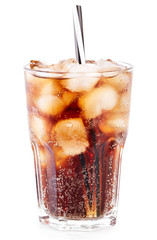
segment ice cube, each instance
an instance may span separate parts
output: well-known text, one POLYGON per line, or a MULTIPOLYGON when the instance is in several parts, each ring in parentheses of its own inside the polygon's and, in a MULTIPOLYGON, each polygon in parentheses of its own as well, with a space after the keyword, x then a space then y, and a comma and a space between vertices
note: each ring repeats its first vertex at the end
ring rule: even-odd
POLYGON ((81 118, 75 118, 71 119, 68 119, 60 121, 57 123, 54 129, 52 132, 52 139, 54 135, 53 134, 55 132, 56 141, 58 145, 58 146, 62 148, 65 155, 70 156, 74 156, 84 152, 89 145, 86 132, 85 127, 81 118))
POLYGON ((123 73, 121 73, 114 77, 110 78, 104 78, 104 81, 103 79, 104 84, 109 84, 117 89, 118 91, 122 91, 126 90, 128 86, 131 81, 131 74, 127 72, 123 73))
POLYGON ((96 85, 99 80, 100 74, 98 74, 98 68, 96 65, 90 64, 77 64, 79 65, 75 65, 70 69, 70 73, 68 75, 68 72, 65 76, 67 79, 62 80, 61 83, 65 88, 73 92, 76 92, 89 91, 96 85))
MULTIPOLYGON (((58 114, 62 112, 66 106, 66 104, 61 99, 58 95, 62 93, 62 88, 57 80, 53 79, 45 79, 41 78, 42 81, 38 83, 40 87, 36 90, 38 91, 33 91, 34 97, 33 95, 33 100, 35 104, 39 109, 42 113, 53 116, 58 114)), ((37 79, 36 76, 35 79, 37 79)))
POLYGON ((33 115, 31 115, 29 119, 30 124, 30 128, 31 130, 38 139, 42 142, 48 142, 50 139, 52 127, 52 122, 49 120, 45 118, 43 118, 33 115))
POLYGON ((74 59, 70 58, 70 59, 60 61, 58 64, 53 65, 53 70, 56 72, 68 72, 73 66, 78 65, 78 62, 74 59))
POLYGON ((89 64, 96 64, 96 61, 94 60, 86 60, 86 63, 89 64))
POLYGON ((130 91, 129 93, 128 91, 124 93, 120 96, 119 101, 115 109, 114 108, 114 112, 121 113, 125 113, 129 112, 130 108, 130 91))
POLYGON ((101 115, 103 111, 109 111, 113 109, 116 105, 119 97, 116 91, 111 87, 107 85, 103 87, 96 88, 92 91, 83 95, 79 100, 78 102, 78 106, 81 108, 86 119, 90 119, 95 118, 100 115, 101 115))
POLYGON ((36 104, 39 108, 39 110, 43 113, 47 115, 55 116, 55 115, 59 114, 65 109, 66 105, 58 96, 50 95, 43 95, 45 96, 40 96, 37 100, 36 104))
POLYGON ((62 80, 61 83, 64 87, 70 91, 74 92, 78 92, 89 91, 96 85, 99 80, 100 79, 96 77, 82 76, 77 76, 79 77, 74 77, 73 79, 73 77, 68 79, 62 80))
POLYGON ((87 73, 85 74, 90 73, 98 73, 99 71, 99 67, 95 64, 90 63, 86 64, 81 64, 73 65, 70 70, 70 73, 87 73))
POLYGON ((99 68, 99 72, 101 72, 104 77, 112 77, 117 75, 121 70, 125 68, 125 67, 120 65, 115 62, 111 61, 110 59, 106 60, 100 59, 102 60, 97 61, 97 63, 96 63, 99 68))
POLYGON ((78 95, 76 92, 73 92, 65 91, 62 96, 62 98, 64 102, 67 106, 71 104, 78 95))
POLYGON ((60 85, 58 80, 54 79, 39 77, 33 75, 33 74, 26 72, 25 73, 26 83, 28 84, 29 88, 35 88, 36 92, 38 89, 38 93, 42 89, 41 94, 56 94, 61 91, 62 88, 61 85, 60 85))
POLYGON ((42 86, 41 90, 40 95, 49 95, 53 94, 51 95, 57 95, 55 94, 61 93, 62 89, 62 88, 59 83, 60 82, 54 79, 49 79, 45 81, 46 82, 42 84, 42 86))
POLYGON ((102 60, 97 61, 96 63, 99 68, 101 72, 108 70, 112 70, 110 71, 114 70, 118 70, 116 69, 120 70, 121 68, 121 66, 109 59, 107 60, 100 59, 102 60))
POLYGON ((30 63, 30 68, 33 69, 47 68, 48 66, 42 62, 37 60, 31 60, 30 63))
POLYGON ((127 131, 128 125, 128 114, 110 114, 109 116, 105 117, 99 121, 98 125, 100 130, 102 130, 100 131, 106 134, 111 134, 115 133, 116 134, 121 133, 127 131))

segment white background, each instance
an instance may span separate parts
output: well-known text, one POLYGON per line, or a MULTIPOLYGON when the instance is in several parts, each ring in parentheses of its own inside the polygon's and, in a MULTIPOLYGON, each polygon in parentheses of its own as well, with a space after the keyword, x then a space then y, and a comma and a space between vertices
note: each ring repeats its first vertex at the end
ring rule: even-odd
POLYGON ((90 233, 68 232, 60 232, 38 222, 38 214, 33 159, 28 132, 23 67, 31 59, 39 59, 48 60, 52 62, 75 56, 73 37, 72 12, 72 4, 76 1, 62 0, 47 0, 43 1, 29 0, 15 0, 11 1, 6 0, 0 2, 0 114, 0 159, 0 239, 45 239, 67 239, 71 240, 84 239, 157 239, 157 140, 157 60, 157 17, 156 0, 108 0, 87 0, 82 1, 83 8, 86 55, 88 59, 110 58, 114 60, 124 61, 134 64, 134 76, 132 94, 132 103, 129 133, 123 156, 121 182, 119 209, 117 225, 112 228, 104 229, 90 233))

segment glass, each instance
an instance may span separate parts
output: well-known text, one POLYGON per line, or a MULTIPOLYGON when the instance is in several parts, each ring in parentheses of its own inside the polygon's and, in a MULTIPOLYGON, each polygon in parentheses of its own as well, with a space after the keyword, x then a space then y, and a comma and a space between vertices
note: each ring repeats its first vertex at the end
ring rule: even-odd
POLYGON ((58 229, 90 230, 112 225, 116 224, 119 191, 120 171, 122 153, 127 135, 130 105, 130 101, 132 78, 132 67, 128 64, 120 63, 127 68, 121 70, 110 70, 99 73, 69 73, 53 72, 49 69, 43 71, 25 66, 25 78, 30 136, 34 157, 39 213, 39 217, 40 221, 58 229))

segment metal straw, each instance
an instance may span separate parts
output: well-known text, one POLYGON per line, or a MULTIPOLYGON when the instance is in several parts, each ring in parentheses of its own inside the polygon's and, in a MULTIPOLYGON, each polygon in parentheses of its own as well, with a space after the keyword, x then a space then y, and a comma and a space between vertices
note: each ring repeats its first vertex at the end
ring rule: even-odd
POLYGON ((84 41, 83 26, 82 9, 82 7, 78 5, 76 5, 73 10, 73 17, 74 29, 75 45, 76 58, 77 60, 80 64, 84 64, 85 62, 85 50, 84 41))
MULTIPOLYGON (((77 5, 73 8, 73 16, 74 30, 75 46, 76 58, 79 64, 84 64, 85 62, 85 49, 84 42, 83 25, 82 10, 81 6, 77 5)), ((83 154, 80 154, 79 156, 81 164, 82 172, 87 195, 88 199, 89 209, 91 209, 92 205, 92 194, 89 183, 89 179, 88 172, 86 164, 86 161, 83 154)), ((87 214, 88 216, 88 213, 87 214)))
MULTIPOLYGON (((75 40, 75 44, 76 58, 80 65, 85 63, 85 49, 84 42, 83 25, 82 10, 81 6, 77 5, 76 5, 73 10, 74 33, 75 40)), ((93 163, 94 164, 94 168, 95 174, 93 171, 93 178, 95 178, 96 198, 96 209, 92 211, 94 212, 93 213, 87 213, 87 215, 95 216, 95 210, 96 210, 96 216, 100 216, 100 183, 99 174, 100 176, 99 169, 99 156, 96 156, 96 158, 93 163)), ((93 204, 92 201, 93 199, 93 193, 94 189, 90 189, 88 172, 85 159, 83 154, 80 154, 79 156, 81 164, 84 181, 86 192, 88 199, 90 212, 93 204)), ((96 144, 96 139, 95 132, 94 131, 92 135, 93 137, 94 149, 96 152, 95 142, 96 144)))

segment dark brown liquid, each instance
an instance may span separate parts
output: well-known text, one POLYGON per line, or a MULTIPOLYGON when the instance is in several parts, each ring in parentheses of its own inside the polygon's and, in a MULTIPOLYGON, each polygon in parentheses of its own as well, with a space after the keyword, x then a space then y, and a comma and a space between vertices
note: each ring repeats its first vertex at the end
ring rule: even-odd
MULTIPOLYGON (((44 145, 44 151, 47 152, 48 159, 46 164, 41 166, 41 170, 40 174, 42 202, 45 211, 54 216, 66 217, 70 219, 77 219, 89 217, 99 217, 105 213, 109 212, 114 206, 116 202, 118 181, 120 154, 123 145, 119 143, 120 136, 105 136, 99 129, 97 123, 97 119, 91 120, 87 123, 85 120, 84 124, 88 127, 88 137, 90 145, 84 153, 73 157, 69 157, 58 164, 56 164, 57 160, 53 151, 53 147, 49 144, 44 145)), ((63 114, 61 118, 74 118, 79 116, 79 112, 77 108, 76 114, 70 106, 63 114)))
MULTIPOLYGON (((123 106, 123 102, 120 102, 123 97, 129 98, 131 82, 122 92, 112 86, 113 89, 116 89, 118 96, 116 106, 110 111, 103 111, 90 118, 90 112, 84 114, 84 110, 78 103, 79 99, 87 93, 85 92, 74 93, 73 99, 60 110, 58 114, 51 113, 48 108, 43 110, 43 105, 38 105, 40 96, 43 88, 47 81, 54 81, 54 79, 49 79, 42 81, 40 87, 40 78, 31 82, 26 75, 26 84, 31 140, 35 159, 37 182, 39 205, 49 215, 71 219, 97 218, 109 213, 116 206, 117 201, 121 155, 127 133, 127 123, 128 117, 129 105, 123 106), (76 121, 83 126, 86 137, 82 140, 83 144, 79 154, 67 154, 61 140, 58 141, 55 130, 56 125, 66 119, 70 120, 77 119, 76 121)), ((59 93, 53 93, 54 101, 54 105, 57 97, 57 104, 64 102, 63 95, 71 93, 60 84, 58 79, 59 93)), ((107 83, 112 80, 102 78, 90 92, 95 97, 96 92, 92 93, 93 89, 102 89, 105 80, 107 83)), ((79 135, 78 129, 71 134, 79 135)), ((63 105, 56 105, 56 109, 61 106, 63 105)), ((71 144, 71 148, 76 147, 71 144)))

